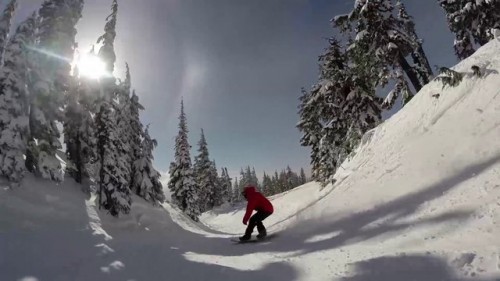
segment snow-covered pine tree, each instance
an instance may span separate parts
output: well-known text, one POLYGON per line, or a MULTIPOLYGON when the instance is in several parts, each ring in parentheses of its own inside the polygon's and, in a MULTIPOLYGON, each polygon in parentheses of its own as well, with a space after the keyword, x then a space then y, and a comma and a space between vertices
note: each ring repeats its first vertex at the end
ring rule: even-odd
POLYGON ((281 191, 281 186, 278 172, 275 169, 275 172, 272 178, 274 194, 277 194, 283 191, 281 191))
POLYGON ((373 65, 375 73, 379 74, 377 78, 375 86, 385 86, 390 79, 394 79, 395 74, 391 71, 400 69, 404 72, 417 92, 424 86, 425 81, 430 81, 429 77, 423 77, 419 80, 419 74, 424 75, 423 70, 419 73, 416 71, 425 69, 429 70, 427 60, 423 51, 420 40, 414 31, 413 23, 404 9, 404 6, 400 6, 403 10, 399 19, 394 13, 394 5, 392 0, 375 0, 371 1, 356 1, 354 8, 349 15, 335 17, 334 22, 335 26, 339 28, 341 32, 354 38, 351 42, 347 49, 358 53, 364 52, 366 57, 372 59, 375 63, 373 65), (417 56, 420 58, 415 61, 415 67, 411 66, 405 58, 410 55, 417 56))
POLYGON ((200 209, 204 211, 212 209, 215 205, 217 194, 217 173, 216 169, 214 175, 214 164, 209 158, 209 153, 205 135, 202 128, 201 133, 200 141, 198 143, 199 147, 198 150, 199 154, 195 157, 194 162, 194 173, 196 178, 196 182, 198 187, 200 204, 200 209))
POLYGON ((251 181, 254 185, 259 186, 259 182, 258 178, 256 174, 256 172, 254 167, 252 167, 251 176, 251 181))
POLYGON ((232 187, 232 192, 233 200, 231 201, 236 202, 240 202, 243 200, 241 183, 238 181, 238 177, 235 177, 235 179, 234 183, 232 187))
POLYGON ((220 206, 223 202, 223 198, 222 197, 224 192, 223 189, 218 172, 218 171, 215 160, 211 162, 210 175, 214 182, 214 187, 213 198, 209 201, 213 201, 213 206, 209 209, 211 209, 216 206, 220 206))
POLYGON ((118 5, 117 0, 113 0, 111 8, 111 13, 106 19, 105 29, 105 33, 97 39, 97 43, 103 44, 99 51, 99 56, 103 61, 105 63, 108 74, 112 76, 113 75, 115 60, 116 62, 116 55, 114 49, 114 43, 116 36, 116 29, 118 9, 118 5))
MULTIPOLYGON (((143 131, 142 126, 138 126, 137 122, 141 123, 137 112, 135 116, 132 116, 131 91, 131 78, 128 64, 126 64, 126 79, 117 85, 114 95, 114 102, 117 125, 117 129, 120 133, 121 137, 116 144, 117 148, 120 150, 121 158, 125 163, 124 169, 125 169, 124 173, 126 176, 125 180, 129 183, 129 188, 133 191, 132 177, 136 174, 133 171, 134 162, 138 159, 138 154, 133 155, 140 149, 140 140, 143 131), (132 148, 132 142, 134 142, 135 148, 132 148), (137 118, 136 120, 132 121, 132 117, 137 118), (136 127, 132 128, 132 123, 136 127)), ((138 104, 138 99, 137 104, 133 105, 139 107, 137 111, 143 108, 142 105, 138 104)))
POLYGON ((161 175, 153 166, 153 150, 157 145, 157 141, 151 138, 149 134, 148 128, 147 126, 144 132, 144 136, 139 153, 139 159, 136 160, 134 164, 134 170, 135 172, 133 185, 137 187, 137 194, 154 205, 165 202, 165 197, 160 179, 161 175))
POLYGON ((121 137, 113 139, 115 151, 113 153, 119 155, 116 168, 120 170, 128 189, 130 189, 131 181, 130 177, 132 162, 130 158, 130 151, 129 144, 131 135, 128 121, 129 121, 130 84, 131 84, 129 72, 127 67, 127 76, 125 82, 116 86, 116 80, 113 76, 114 68, 114 64, 116 61, 116 55, 114 49, 114 43, 116 36, 116 29, 118 10, 118 5, 117 0, 113 0, 111 8, 111 14, 107 17, 103 35, 98 38, 97 42, 102 44, 98 54, 101 60, 105 63, 108 76, 101 80, 101 84, 103 88, 103 92, 110 105, 113 106, 112 114, 115 121, 114 133, 121 137))
POLYGON ((286 184, 287 190, 289 190, 299 186, 299 178, 297 174, 293 171, 289 165, 288 165, 285 171, 286 173, 286 180, 287 180, 286 184))
POLYGON ((246 172, 241 167, 240 174, 239 183, 238 188, 241 192, 245 186, 246 185, 249 183, 249 178, 247 176, 246 172))
POLYGON ((347 94, 346 96, 340 95, 344 98, 341 109, 344 120, 348 120, 347 127, 343 123, 340 128, 336 128, 336 130, 342 129, 343 130, 347 128, 346 138, 344 140, 344 146, 343 151, 348 154, 340 158, 340 162, 356 147, 363 134, 378 125, 381 121, 382 104, 383 100, 375 94, 376 86, 376 79, 377 73, 374 69, 376 63, 368 57, 366 52, 360 49, 358 53, 355 49, 350 55, 350 61, 349 70, 346 82, 342 91, 347 94))
POLYGON ((36 62, 37 66, 32 73, 33 81, 30 91, 32 98, 30 102, 30 134, 26 163, 27 168, 41 177, 58 181, 62 181, 62 171, 60 162, 56 157, 56 152, 62 147, 59 139, 60 133, 55 123, 64 121, 64 114, 62 110, 71 79, 70 74, 71 67, 70 62, 74 55, 76 30, 75 26, 81 17, 83 6, 83 0, 45 0, 39 12, 40 20, 37 34, 38 38, 36 62))
POLYGON ((0 65, 3 65, 3 61, 4 61, 3 57, 5 49, 6 46, 8 41, 8 37, 10 32, 12 21, 14 14, 17 8, 17 0, 11 0, 7 5, 3 12, 1 17, 0 18, 0 65))
POLYGON ((269 196, 270 196, 274 194, 274 192, 271 179, 268 175, 264 172, 262 184, 262 188, 264 192, 264 195, 269 196))
MULTIPOLYGON (((347 60, 347 56, 342 50, 338 41, 334 39, 329 39, 329 46, 324 54, 319 57, 320 71, 320 80, 311 90, 308 94, 303 96, 300 113, 301 117, 298 127, 303 133, 302 146, 311 146, 312 150, 311 157, 312 170, 313 178, 324 183, 328 182, 329 177, 335 173, 337 165, 337 160, 341 153, 341 147, 343 146, 346 134, 352 120, 348 115, 349 111, 343 111, 348 95, 351 90, 351 86, 349 85, 350 71, 347 60)), ((281 191, 283 187, 278 188, 281 191)))
POLYGON ((124 151, 122 137, 124 133, 119 129, 118 122, 119 112, 117 112, 116 93, 121 90, 116 84, 116 80, 112 75, 116 58, 114 51, 114 40, 116 36, 116 23, 118 8, 116 0, 112 4, 112 13, 107 18, 104 35, 99 38, 98 43, 103 43, 97 55, 106 63, 106 69, 109 75, 100 79, 101 90, 102 94, 97 101, 98 111, 95 119, 97 130, 97 158, 99 165, 98 171, 99 195, 99 206, 104 206, 113 216, 117 216, 121 213, 128 213, 130 210, 131 202, 129 176, 129 163, 124 155, 128 153, 124 151))
POLYGON ((66 145, 66 152, 67 160, 66 171, 77 183, 82 183, 83 177, 87 177, 86 165, 90 160, 92 149, 88 149, 94 146, 91 144, 93 133, 88 125, 92 124, 93 121, 89 111, 84 105, 80 103, 80 92, 81 92, 78 68, 76 68, 74 72, 66 99, 66 106, 64 110, 65 117, 64 120, 63 129, 64 141, 66 145))
POLYGON ((233 200, 233 194, 232 183, 232 179, 229 174, 227 168, 224 168, 225 172, 225 178, 227 190, 226 197, 226 202, 232 202, 233 200))
POLYGON ((286 171, 283 169, 280 173, 279 175, 278 182, 280 192, 284 192, 288 190, 287 181, 286 171))
POLYGON ((107 100, 100 101, 100 108, 96 116, 97 138, 97 155, 100 166, 98 172, 98 179, 99 187, 98 192, 99 206, 104 208, 109 211, 112 216, 117 216, 121 213, 126 214, 130 212, 131 202, 130 189, 120 166, 121 162, 118 148, 115 147, 116 139, 120 138, 115 129, 117 124, 112 111, 113 105, 107 100))
MULTIPOLYGON (((85 179, 98 178, 96 171, 97 156, 97 138, 96 127, 94 117, 97 112, 96 103, 101 92, 99 82, 95 79, 88 78, 84 76, 79 75, 79 71, 76 67, 73 74, 76 84, 71 87, 66 99, 65 118, 63 125, 64 140, 66 144, 66 153, 68 161, 66 168, 67 173, 78 182, 84 182, 85 179)), ((93 47, 89 54, 95 55, 93 47)))
POLYGON ((307 178, 305 172, 303 168, 301 168, 300 173, 300 184, 302 185, 306 183, 307 183, 307 178))
POLYGON ((198 193, 194 175, 189 151, 191 147, 188 142, 188 132, 186 118, 184 111, 184 104, 182 100, 181 105, 181 112, 179 118, 179 132, 176 138, 175 151, 175 162, 171 163, 169 171, 170 177, 168 187, 171 191, 172 202, 178 206, 185 213, 194 220, 197 221, 200 213, 198 193))
POLYGON ((228 173, 227 168, 223 167, 222 169, 221 167, 221 175, 218 182, 219 182, 220 195, 219 199, 221 200, 217 203, 217 205, 221 205, 227 202, 231 202, 232 193, 231 182, 231 178, 230 178, 228 173))
POLYGON ((491 30, 500 28, 500 1, 496 0, 437 0, 440 5, 444 10, 446 14, 449 28, 455 35, 455 39, 454 46, 456 55, 460 59, 464 59, 472 55, 475 51, 474 43, 481 46, 485 44, 495 36, 491 30))
POLYGON ((413 47, 411 54, 414 64, 412 67, 417 74, 420 81, 422 85, 426 85, 432 80, 433 72, 428 60, 427 56, 423 48, 423 42, 419 37, 416 32, 415 24, 412 17, 408 13, 405 6, 401 1, 402 0, 397 0, 396 7, 398 11, 397 16, 398 23, 402 30, 404 34, 409 37, 404 40, 408 40, 413 47))
POLYGON ((302 145, 312 147, 311 161, 313 178, 325 184, 330 183, 339 163, 353 151, 361 137, 366 131, 376 126, 380 121, 382 100, 375 95, 375 87, 380 78, 377 69, 379 63, 359 48, 352 48, 347 55, 335 38, 329 40, 329 46, 324 55, 320 56, 320 76, 319 81, 308 94, 302 97, 300 109, 301 120, 297 127, 303 132, 302 145))
POLYGON ((299 114, 300 119, 296 126, 302 134, 300 141, 301 146, 310 147, 310 162, 312 169, 313 178, 318 178, 318 173, 321 163, 319 155, 320 155, 320 141, 322 137, 322 125, 320 121, 320 111, 318 109, 323 102, 318 94, 320 89, 319 85, 316 85, 308 92, 302 89, 302 96, 300 97, 299 114))
POLYGON ((139 182, 134 178, 137 173, 135 162, 141 158, 142 152, 141 153, 142 146, 143 130, 143 126, 140 120, 140 110, 143 110, 145 108, 139 103, 139 99, 134 90, 130 99, 129 104, 129 115, 130 123, 128 124, 129 140, 129 148, 130 146, 129 154, 130 160, 132 165, 130 169, 131 171, 131 176, 130 180, 131 184, 131 191, 139 195, 139 186, 135 183, 139 182))
POLYGON ((37 14, 34 14, 19 25, 13 37, 7 46, 4 65, 0 72, 0 175, 7 177, 10 182, 16 187, 23 179, 25 170, 24 156, 27 146, 27 139, 29 131, 28 120, 29 104, 27 86, 29 77, 30 61, 31 52, 29 48, 34 44, 35 36, 34 38, 37 14))

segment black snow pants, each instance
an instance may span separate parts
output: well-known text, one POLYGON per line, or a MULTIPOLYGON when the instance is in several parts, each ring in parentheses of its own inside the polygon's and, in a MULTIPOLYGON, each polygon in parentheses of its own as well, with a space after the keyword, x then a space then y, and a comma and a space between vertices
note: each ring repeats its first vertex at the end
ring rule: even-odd
POLYGON ((247 228, 245 232, 245 236, 250 237, 256 225, 259 233, 260 234, 266 234, 266 229, 263 224, 262 221, 272 214, 272 213, 265 212, 261 211, 257 211, 257 213, 252 216, 249 221, 247 228))

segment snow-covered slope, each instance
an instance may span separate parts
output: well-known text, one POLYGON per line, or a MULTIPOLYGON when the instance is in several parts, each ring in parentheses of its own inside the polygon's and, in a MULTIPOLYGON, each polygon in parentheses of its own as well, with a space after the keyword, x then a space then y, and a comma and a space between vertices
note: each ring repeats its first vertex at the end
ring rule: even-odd
MULTIPOLYGON (((263 250, 286 256, 289 262, 300 269, 305 280, 329 280, 343 275, 344 280, 411 280, 434 280, 490 278, 500 279, 500 74, 500 42, 494 41, 479 50, 475 55, 456 66, 455 70, 467 73, 462 83, 454 88, 443 88, 440 82, 435 81, 426 86, 404 109, 373 131, 351 162, 345 163, 337 175, 338 183, 320 201, 300 212, 298 216, 283 222, 282 218, 290 215, 289 211, 310 205, 310 201, 320 197, 318 187, 311 185, 301 187, 287 195, 275 199, 277 214, 267 220, 270 230, 279 231, 281 236, 263 250), (484 78, 473 77, 471 68, 473 64, 483 68, 484 78)), ((243 210, 222 214, 219 209, 219 215, 205 214, 203 219, 206 224, 218 229, 234 232, 234 225, 241 225, 243 210)))
POLYGON ((135 196, 131 215, 115 219, 96 209, 93 198, 87 198, 70 179, 60 186, 28 177, 22 187, 14 190, 0 189, 0 280, 288 280, 385 280, 500 280, 500 85, 500 42, 494 41, 479 50, 471 57, 457 66, 456 70, 469 73, 459 87, 442 89, 441 83, 435 81, 426 86, 404 109, 370 133, 354 158, 338 171, 336 184, 322 189, 314 182, 272 198, 277 212, 265 221, 270 231, 279 233, 276 238, 263 243, 234 245, 227 238, 244 230, 241 220, 244 206, 216 210, 202 216, 203 225, 191 222, 167 203, 161 208, 154 208, 135 196), (484 78, 472 77, 471 65, 483 67, 484 78))

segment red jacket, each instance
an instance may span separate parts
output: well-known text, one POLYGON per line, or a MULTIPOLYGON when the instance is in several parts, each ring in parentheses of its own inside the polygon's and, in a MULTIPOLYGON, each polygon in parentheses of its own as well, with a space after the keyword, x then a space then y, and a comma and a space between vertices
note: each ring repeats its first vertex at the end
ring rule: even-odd
POLYGON ((273 206, 269 200, 264 196, 261 193, 257 192, 255 187, 250 186, 245 188, 243 192, 248 202, 247 205, 246 212, 243 219, 243 224, 247 224, 248 221, 254 210, 268 213, 271 214, 274 212, 273 206))

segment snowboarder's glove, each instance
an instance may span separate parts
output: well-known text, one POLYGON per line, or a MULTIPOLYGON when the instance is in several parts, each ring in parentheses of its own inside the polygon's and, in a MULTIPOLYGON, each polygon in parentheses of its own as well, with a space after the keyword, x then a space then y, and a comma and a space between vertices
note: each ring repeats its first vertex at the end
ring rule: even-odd
POLYGON ((243 220, 243 224, 246 225, 247 225, 247 221, 243 220))

